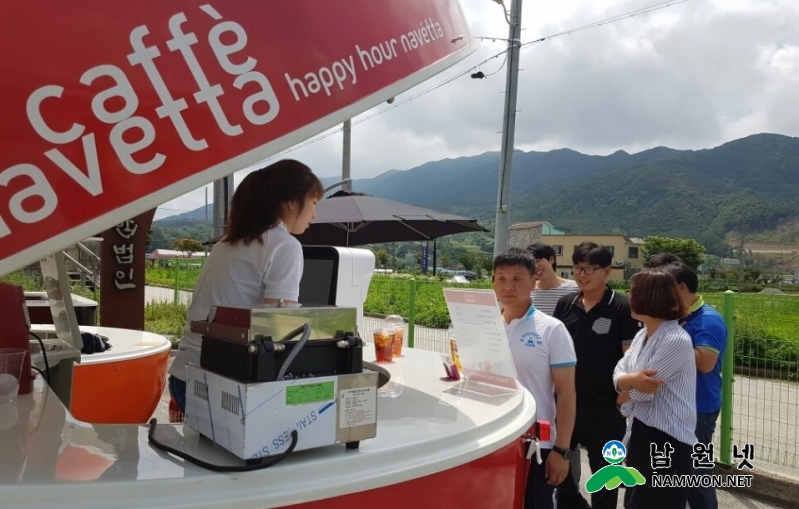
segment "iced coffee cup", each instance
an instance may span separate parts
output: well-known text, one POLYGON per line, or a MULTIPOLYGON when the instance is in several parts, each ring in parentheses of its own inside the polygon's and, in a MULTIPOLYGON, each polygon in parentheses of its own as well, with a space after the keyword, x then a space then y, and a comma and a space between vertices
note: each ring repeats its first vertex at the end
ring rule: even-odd
POLYGON ((404 319, 398 315, 388 315, 385 320, 386 327, 390 330, 393 330, 395 336, 393 346, 393 356, 398 357, 402 356, 402 351, 405 333, 405 327, 406 327, 404 319))
POLYGON ((379 363, 384 363, 393 362, 394 343, 395 337, 394 331, 384 328, 374 332, 373 336, 375 348, 376 361, 379 363))

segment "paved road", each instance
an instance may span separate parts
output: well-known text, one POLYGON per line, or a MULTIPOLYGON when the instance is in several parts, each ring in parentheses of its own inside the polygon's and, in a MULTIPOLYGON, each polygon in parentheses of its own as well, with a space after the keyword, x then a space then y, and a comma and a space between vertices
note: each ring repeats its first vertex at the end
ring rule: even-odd
MULTIPOLYGON (((150 286, 145 286, 145 303, 154 302, 165 302, 170 303, 174 302, 174 295, 175 293, 173 288, 169 288, 150 286)), ((185 291, 178 291, 178 298, 181 303, 188 304, 190 303, 192 293, 185 291)))

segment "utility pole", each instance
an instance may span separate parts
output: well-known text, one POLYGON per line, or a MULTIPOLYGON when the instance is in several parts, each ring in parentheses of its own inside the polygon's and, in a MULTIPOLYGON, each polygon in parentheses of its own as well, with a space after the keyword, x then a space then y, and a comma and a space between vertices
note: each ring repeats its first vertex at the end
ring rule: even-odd
POLYGON ((233 175, 229 175, 213 182, 213 199, 214 209, 213 213, 214 221, 214 238, 219 238, 224 234, 228 218, 229 204, 233 194, 233 175))
POLYGON ((744 218, 741 223, 742 227, 740 244, 739 253, 739 292, 741 287, 744 283, 744 254, 746 235, 746 219, 744 218))
POLYGON ((498 185, 497 205, 495 223, 494 252, 495 256, 507 249, 509 242, 511 181, 514 143, 518 80, 521 26, 522 0, 511 0, 511 5, 509 18, 508 63, 506 78, 504 113, 498 185))
POLYGON ((352 187, 350 177, 351 179, 351 119, 346 119, 343 125, 343 143, 342 166, 342 182, 343 180, 342 189, 345 191, 351 191, 352 187))

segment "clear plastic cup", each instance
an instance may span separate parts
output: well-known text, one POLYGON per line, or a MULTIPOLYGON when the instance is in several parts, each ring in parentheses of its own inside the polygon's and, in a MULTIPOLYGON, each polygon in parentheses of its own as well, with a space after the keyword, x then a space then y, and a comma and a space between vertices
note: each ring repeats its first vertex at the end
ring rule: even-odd
POLYGON ((0 348, 0 404, 14 403, 17 398, 19 387, 19 379, 20 379, 24 361, 27 351, 23 349, 0 348))
POLYGON ((375 348, 375 355, 377 363, 384 363, 393 362, 393 347, 395 336, 394 331, 387 328, 383 328, 374 332, 373 336, 375 348))
POLYGON ((394 332, 395 336, 393 344, 393 356, 398 357, 402 356, 402 351, 405 335, 406 324, 403 318, 398 315, 388 315, 385 320, 386 327, 394 332))

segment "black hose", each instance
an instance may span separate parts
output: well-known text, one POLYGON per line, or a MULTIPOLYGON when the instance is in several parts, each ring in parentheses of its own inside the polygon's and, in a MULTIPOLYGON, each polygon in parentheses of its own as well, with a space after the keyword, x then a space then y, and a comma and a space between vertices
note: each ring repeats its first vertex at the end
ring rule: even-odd
POLYGON ((310 323, 305 323, 304 325, 295 329, 282 338, 279 342, 283 342, 291 339, 301 332, 302 336, 285 360, 278 373, 276 380, 282 380, 291 364, 305 345, 309 339, 311 331, 310 323))
POLYGON ((292 439, 288 449, 282 453, 274 456, 269 456, 261 458, 261 462, 244 465, 215 465, 201 460, 184 452, 173 448, 158 441, 155 437, 155 429, 158 421, 154 418, 149 421, 148 443, 154 447, 176 456, 203 468, 217 472, 246 472, 258 470, 272 466, 282 461, 295 449, 298 439, 298 433, 295 429, 291 431, 291 435, 292 439))

